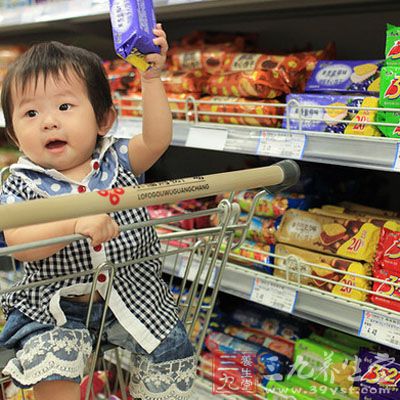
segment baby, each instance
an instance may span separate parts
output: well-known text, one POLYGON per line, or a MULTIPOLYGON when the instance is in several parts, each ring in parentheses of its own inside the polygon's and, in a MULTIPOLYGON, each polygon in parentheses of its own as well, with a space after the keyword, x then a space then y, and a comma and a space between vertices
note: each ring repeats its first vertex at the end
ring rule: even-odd
MULTIPOLYGON (((64 280, 7 294, 1 300, 8 321, 0 337, 0 346, 17 349, 16 357, 9 362, 2 373, 10 375, 18 387, 33 387, 36 400, 58 400, 80 400, 79 384, 98 332, 110 277, 108 272, 101 272, 97 277, 95 298, 89 329, 85 325, 89 296, 93 280, 93 274, 77 276, 78 272, 94 270, 99 264, 109 261, 114 264, 127 263, 124 267, 117 268, 113 282, 102 340, 127 349, 133 354, 133 369, 131 373, 130 392, 135 399, 189 399, 196 368, 196 357, 183 325, 179 319, 173 298, 160 276, 161 262, 157 256, 160 246, 156 233, 151 226, 120 233, 119 226, 148 220, 148 212, 141 208, 5 230, 4 234, 7 246, 72 234, 83 234, 89 239, 17 252, 13 256, 24 263, 24 276, 20 284, 36 283, 48 279, 66 276, 64 280), (131 261, 150 256, 151 260, 140 262, 131 261)), ((172 119, 160 75, 168 48, 166 35, 161 26, 156 24, 154 44, 160 46, 161 54, 149 54, 146 59, 153 67, 142 74, 143 120, 142 133, 128 140, 106 136, 117 118, 109 87, 100 58, 87 50, 54 42, 35 44, 11 66, 3 82, 1 102, 5 117, 7 133, 24 154, 10 169, 10 175, 4 185, 0 200, 3 204, 62 195, 137 185, 137 177, 153 165, 169 146, 172 134, 172 119)))

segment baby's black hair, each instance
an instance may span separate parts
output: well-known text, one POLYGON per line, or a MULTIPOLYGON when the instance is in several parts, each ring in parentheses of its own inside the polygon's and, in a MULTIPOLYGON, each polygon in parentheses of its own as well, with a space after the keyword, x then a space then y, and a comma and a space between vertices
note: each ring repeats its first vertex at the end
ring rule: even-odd
POLYGON ((62 77, 68 80, 68 73, 74 72, 83 82, 86 86, 89 99, 93 107, 97 123, 101 124, 107 112, 113 105, 111 93, 108 81, 100 57, 94 53, 85 49, 52 41, 34 45, 17 59, 9 68, 3 81, 1 93, 1 105, 4 113, 7 135, 15 142, 17 142, 12 122, 13 103, 11 93, 13 85, 24 91, 28 83, 33 79, 36 86, 40 76, 44 76, 44 82, 50 76, 57 80, 62 77))

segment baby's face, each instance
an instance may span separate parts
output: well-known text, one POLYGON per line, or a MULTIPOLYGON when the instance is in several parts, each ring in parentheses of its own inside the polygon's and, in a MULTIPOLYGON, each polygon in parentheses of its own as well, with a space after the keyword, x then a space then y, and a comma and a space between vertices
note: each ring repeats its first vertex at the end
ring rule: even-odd
POLYGON ((24 91, 16 85, 12 91, 12 98, 14 106, 12 117, 13 126, 20 149, 33 162, 45 168, 51 168, 62 172, 66 175, 80 176, 84 177, 90 168, 91 157, 96 144, 97 135, 99 131, 93 108, 88 97, 85 85, 74 73, 70 71, 68 78, 48 76, 45 83, 43 76, 39 76, 36 87, 33 79, 29 82, 24 91))

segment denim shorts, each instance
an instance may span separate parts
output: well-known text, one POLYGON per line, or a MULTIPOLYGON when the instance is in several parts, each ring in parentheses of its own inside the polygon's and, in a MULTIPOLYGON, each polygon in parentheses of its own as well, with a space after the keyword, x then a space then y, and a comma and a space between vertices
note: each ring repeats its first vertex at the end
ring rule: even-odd
MULTIPOLYGON (((27 388, 43 381, 58 380, 65 380, 79 383, 83 377, 89 357, 98 338, 98 332, 104 307, 104 302, 94 303, 88 329, 85 324, 88 304, 76 302, 61 298, 60 305, 68 321, 62 326, 46 325, 32 320, 16 309, 12 311, 0 336, 0 347, 12 348, 16 350, 16 357, 10 360, 2 372, 9 375, 18 387, 27 388)), ((108 309, 103 333, 101 339, 104 344, 109 343, 128 350, 132 354, 130 392, 133 397, 145 400, 162 399, 184 400, 189 399, 195 376, 197 360, 193 347, 188 338, 183 324, 180 320, 169 334, 152 353, 148 354, 118 322, 112 312, 108 309)))

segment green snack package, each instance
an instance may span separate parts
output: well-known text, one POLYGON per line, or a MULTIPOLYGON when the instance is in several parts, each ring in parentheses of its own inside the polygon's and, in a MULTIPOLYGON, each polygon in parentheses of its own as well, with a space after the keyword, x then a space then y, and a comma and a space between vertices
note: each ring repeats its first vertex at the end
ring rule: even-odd
POLYGON ((353 378, 356 368, 356 363, 355 358, 347 354, 315 342, 309 339, 302 339, 297 341, 295 345, 294 361, 294 367, 299 375, 311 379, 328 386, 333 387, 338 386, 347 389, 351 387, 353 383, 353 378))
POLYGON ((386 46, 385 51, 386 65, 400 65, 400 27, 395 26, 387 23, 386 40, 386 46))
POLYGON ((379 130, 387 137, 396 138, 400 138, 400 65, 396 67, 392 66, 387 66, 382 68, 381 73, 379 107, 384 108, 399 108, 399 112, 389 111, 378 111, 376 117, 376 122, 395 124, 392 126, 386 126, 378 125, 379 130))
POLYGON ((314 333, 312 333, 309 338, 310 339, 316 342, 321 344, 335 349, 352 356, 358 354, 358 348, 352 347, 336 341, 329 338, 320 336, 314 333))

